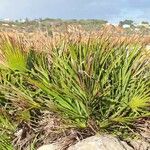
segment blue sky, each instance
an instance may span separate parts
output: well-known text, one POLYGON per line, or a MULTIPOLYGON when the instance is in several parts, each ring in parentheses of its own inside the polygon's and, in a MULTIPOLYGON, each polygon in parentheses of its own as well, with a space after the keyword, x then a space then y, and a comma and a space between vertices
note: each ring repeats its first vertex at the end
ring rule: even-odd
POLYGON ((103 19, 107 20, 111 22, 117 22, 121 20, 127 19, 131 19, 137 21, 137 22, 142 21, 150 21, 150 0, 0 0, 0 19, 5 18, 16 19, 25 18, 27 17, 31 19, 38 18, 47 18, 45 17, 53 18, 74 19, 103 19))

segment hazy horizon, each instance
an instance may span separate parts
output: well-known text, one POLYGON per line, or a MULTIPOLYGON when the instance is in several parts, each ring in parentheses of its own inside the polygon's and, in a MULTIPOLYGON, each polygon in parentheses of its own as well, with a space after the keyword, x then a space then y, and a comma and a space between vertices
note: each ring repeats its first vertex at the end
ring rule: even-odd
POLYGON ((29 18, 30 19, 48 18, 52 18, 57 19, 57 18, 64 19, 79 19, 77 20, 84 19, 101 19, 106 20, 113 23, 118 22, 121 20, 129 19, 132 20, 136 22, 146 21, 150 21, 150 1, 148 0, 113 0, 115 1, 109 0, 92 0, 94 1, 88 0, 75 0, 77 1, 71 0, 54 0, 56 1, 48 0, 21 0, 23 1, 17 0, 12 0, 14 1, 6 0, 1 0, 0 11, 0 19, 9 18, 13 20, 29 18))

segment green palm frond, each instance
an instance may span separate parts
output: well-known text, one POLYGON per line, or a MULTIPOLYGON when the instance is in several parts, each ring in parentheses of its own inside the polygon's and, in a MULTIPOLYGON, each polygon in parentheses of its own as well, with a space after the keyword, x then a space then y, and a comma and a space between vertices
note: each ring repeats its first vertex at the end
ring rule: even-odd
POLYGON ((27 66, 27 53, 22 50, 16 45, 10 42, 8 38, 3 44, 2 46, 1 44, 1 51, 4 59, 3 60, 4 62, 0 65, 4 68, 8 68, 15 71, 17 70, 20 71, 25 71, 27 66))

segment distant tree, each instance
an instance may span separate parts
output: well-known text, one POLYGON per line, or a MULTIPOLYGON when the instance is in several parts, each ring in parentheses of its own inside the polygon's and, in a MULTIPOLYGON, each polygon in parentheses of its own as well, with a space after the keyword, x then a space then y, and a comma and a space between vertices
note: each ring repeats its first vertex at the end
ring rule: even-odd
POLYGON ((15 19, 15 23, 18 23, 20 21, 16 20, 15 19))
POLYGON ((29 21, 29 20, 26 16, 25 22, 28 23, 29 21))
POLYGON ((71 22, 77 22, 77 19, 70 19, 72 20, 68 20, 71 22))
POLYGON ((134 21, 130 20, 123 20, 125 21, 120 21, 119 24, 121 26, 126 25, 124 24, 128 25, 133 26, 134 21))
POLYGON ((43 19, 41 18, 37 19, 41 22, 43 19))
POLYGON ((143 24, 147 24, 148 25, 150 23, 146 21, 142 21, 141 23, 143 24))

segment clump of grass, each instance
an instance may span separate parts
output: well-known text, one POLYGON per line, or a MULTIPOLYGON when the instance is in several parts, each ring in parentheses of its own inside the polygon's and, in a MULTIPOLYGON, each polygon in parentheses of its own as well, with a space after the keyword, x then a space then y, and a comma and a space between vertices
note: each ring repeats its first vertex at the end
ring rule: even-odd
POLYGON ((0 83, 1 93, 0 102, 3 108, 7 106, 7 110, 13 110, 16 115, 15 122, 18 123, 22 121, 31 122, 34 116, 30 112, 45 109, 60 115, 60 116, 68 121, 68 128, 84 129, 89 128, 92 132, 96 133, 100 131, 120 133, 129 130, 134 132, 134 123, 138 118, 149 117, 150 95, 150 87, 149 58, 145 57, 143 53, 144 48, 138 43, 137 44, 124 41, 115 40, 102 33, 100 38, 90 38, 86 37, 86 41, 81 40, 83 35, 79 35, 79 39, 71 40, 70 37, 57 40, 56 44, 52 39, 50 45, 50 52, 43 51, 39 52, 33 48, 28 50, 27 52, 20 49, 18 45, 9 40, 2 43, 1 48, 1 54, 4 59, 2 67, 0 69, 0 83))

